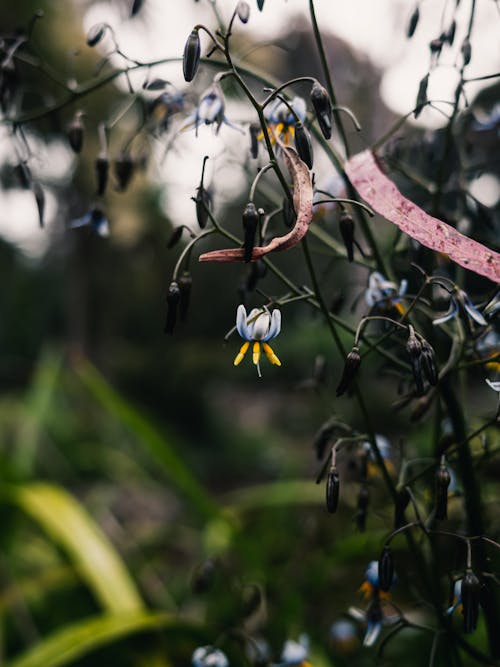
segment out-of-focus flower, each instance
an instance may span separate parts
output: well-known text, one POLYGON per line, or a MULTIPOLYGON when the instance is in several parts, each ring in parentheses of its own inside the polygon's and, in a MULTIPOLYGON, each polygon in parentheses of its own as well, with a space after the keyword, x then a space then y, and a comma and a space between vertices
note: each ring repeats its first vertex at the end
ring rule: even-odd
POLYGON ((293 640, 287 640, 284 645, 281 656, 281 663, 275 667, 310 667, 310 663, 307 662, 307 659, 309 651, 309 640, 306 634, 302 634, 297 642, 293 640))
POLYGON ((487 369, 500 374, 500 336, 495 330, 491 330, 476 340, 475 347, 476 351, 481 359, 492 359, 484 365, 487 369))
POLYGON ((184 96, 178 92, 164 92, 149 103, 149 117, 150 121, 159 132, 168 130, 172 116, 184 110, 184 96))
MULTIPOLYGON (((386 437, 380 434, 375 434, 375 440, 381 456, 387 469, 390 474, 394 474, 393 451, 391 443, 386 437)), ((377 476, 380 472, 377 463, 377 461, 370 442, 366 441, 363 444, 363 448, 368 458, 367 473, 368 478, 377 476)))
POLYGON ((461 612, 464 618, 464 632, 469 633, 473 632, 477 626, 480 604, 480 583, 478 579, 471 569, 468 569, 464 577, 456 581, 454 585, 452 605, 447 609, 447 614, 451 616, 457 609, 461 612))
MULTIPOLYGON (((270 104, 265 115, 270 133, 271 142, 274 143, 277 137, 281 139, 286 146, 295 138, 295 130, 296 118, 285 103, 279 100, 277 100, 270 104)), ((300 121, 304 121, 306 114, 306 102, 302 97, 296 96, 289 104, 300 121)), ((265 138, 262 131, 259 136, 259 140, 265 138)))
POLYGON ((259 378, 261 375, 259 361, 260 363, 261 347, 271 363, 275 365, 281 366, 281 363, 268 343, 268 341, 276 337, 281 331, 281 313, 278 309, 274 309, 271 315, 266 308, 262 309, 254 308, 247 317, 246 308, 241 303, 237 310, 236 327, 239 334, 246 342, 242 346, 234 361, 235 366, 239 365, 243 359, 251 343, 253 342, 253 362, 257 367, 259 378))
POLYGON ((481 313, 472 303, 465 291, 458 289, 450 296, 450 303, 448 311, 444 315, 433 320, 434 325, 442 324, 451 320, 459 316, 461 316, 468 325, 472 325, 473 321, 481 326, 487 326, 487 322, 481 313))
POLYGON ((498 393, 500 392, 500 381, 492 381, 488 379, 486 379, 486 383, 489 385, 492 390, 498 393))
POLYGON ((229 663, 225 654, 221 650, 209 645, 208 646, 198 647, 194 652, 192 656, 192 667, 229 667, 229 663))
POLYGON ((205 92, 201 98, 198 106, 182 125, 180 129, 185 130, 190 129, 194 127, 197 132, 199 125, 214 125, 216 134, 218 133, 222 124, 225 124, 241 132, 243 132, 240 128, 230 122, 225 115, 225 102, 223 93, 219 83, 216 80, 205 92))
POLYGON ((374 272, 370 274, 368 287, 365 293, 365 300, 369 307, 379 312, 386 312, 395 309, 402 315, 406 312, 402 301, 407 289, 407 280, 403 279, 398 287, 396 283, 388 280, 379 272, 374 272))
POLYGON ((87 226, 91 227, 95 233, 102 237, 109 237, 109 224, 105 215, 101 209, 95 206, 82 217, 71 221, 70 226, 71 229, 87 226))
MULTIPOLYGON (((365 572, 365 579, 360 587, 360 591, 363 595, 365 599, 371 599, 380 597, 385 598, 389 597, 389 592, 380 590, 379 571, 379 562, 374 560, 369 563, 369 564, 365 572)), ((392 582, 388 588, 390 589, 396 582, 396 575, 394 574, 392 578, 392 582)))
POLYGON ((337 653, 345 655, 355 652, 359 646, 360 641, 356 627, 354 623, 346 619, 342 619, 333 623, 330 629, 330 642, 333 650, 337 653))

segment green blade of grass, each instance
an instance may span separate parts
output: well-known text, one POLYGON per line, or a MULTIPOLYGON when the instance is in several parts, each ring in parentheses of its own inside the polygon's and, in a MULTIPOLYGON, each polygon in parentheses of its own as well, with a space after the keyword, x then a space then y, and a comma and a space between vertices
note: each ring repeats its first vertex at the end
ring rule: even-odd
POLYGON ((164 468, 172 483, 192 504, 201 515, 206 518, 212 518, 220 512, 213 499, 200 484, 172 446, 140 411, 116 391, 96 369, 88 361, 81 359, 75 365, 76 373, 86 387, 103 408, 129 429, 148 450, 155 460, 164 468))
POLYGON ((69 625, 55 632, 20 656, 7 663, 6 667, 60 667, 71 663, 105 645, 124 638, 135 633, 160 629, 180 622, 167 614, 146 612, 142 611, 130 614, 114 614, 95 617, 69 625))
POLYGON ((11 488, 5 492, 4 498, 15 504, 36 521, 49 536, 65 550, 103 608, 110 612, 133 612, 142 611, 144 607, 141 597, 121 558, 108 539, 87 513, 83 506, 62 488, 43 483, 32 483, 11 488))

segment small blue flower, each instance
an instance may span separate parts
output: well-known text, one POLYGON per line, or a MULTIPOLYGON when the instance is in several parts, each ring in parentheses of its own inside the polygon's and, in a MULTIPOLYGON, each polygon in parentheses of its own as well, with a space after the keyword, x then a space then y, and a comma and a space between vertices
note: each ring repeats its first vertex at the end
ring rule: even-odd
POLYGON ((448 608, 446 614, 451 615, 458 609, 459 609, 462 603, 462 597, 461 593, 462 579, 458 579, 454 584, 452 605, 448 608))
POLYGON ((152 101, 149 106, 149 115, 151 120, 160 132, 165 131, 169 128, 170 120, 172 116, 184 110, 184 97, 181 93, 175 92, 164 92, 152 101))
POLYGON ((310 665, 307 661, 309 650, 309 640, 306 634, 302 634, 299 638, 299 642, 292 640, 287 640, 284 645, 281 656, 281 663, 274 667, 310 667, 310 665))
POLYGON ((229 667, 228 659, 222 651, 212 646, 208 645, 208 646, 199 647, 194 652, 192 656, 192 667, 229 667))
MULTIPOLYGON (((281 139, 287 146, 295 136, 295 130, 296 118, 287 105, 277 98, 274 102, 269 105, 265 114, 269 129, 270 129, 271 142, 274 143, 277 137, 281 139)), ((289 104, 301 122, 306 118, 306 101, 297 95, 289 104)), ((264 134, 261 132, 258 138, 263 140, 264 134)))
POLYGON ((354 623, 346 619, 342 619, 333 623, 329 632, 332 648, 337 652, 345 655, 351 653, 357 649, 359 645, 359 639, 357 629, 354 623))
POLYGON ((281 363, 268 343, 268 341, 278 336, 281 330, 281 313, 278 309, 274 309, 271 315, 266 308, 262 309, 254 308, 247 317, 246 308, 241 303, 237 310, 236 327, 239 334, 246 342, 242 346, 234 361, 234 365, 237 366, 241 363, 249 347, 251 342, 253 342, 253 362, 257 367, 259 378, 261 374, 259 362, 261 353, 261 346, 271 364, 281 366, 281 363))
POLYGON ((363 646, 370 647, 376 643, 382 629, 383 616, 381 608, 378 600, 374 600, 368 609, 366 613, 367 628, 363 642, 363 646))
MULTIPOLYGON (((366 599, 372 599, 387 598, 391 595, 386 591, 381 591, 379 587, 379 565, 378 561, 374 560, 369 563, 365 572, 365 579, 360 588, 361 591, 366 599)), ((394 574, 392 579, 391 588, 396 583, 397 579, 396 575, 394 574)))
POLYGON ((368 306, 378 311, 387 311, 394 308, 402 315, 405 311, 402 301, 408 286, 407 280, 403 279, 398 287, 396 283, 388 280, 379 272, 373 272, 370 274, 368 287, 365 293, 365 300, 368 306))
POLYGON ((487 322, 484 317, 476 307, 472 303, 465 291, 458 289, 451 295, 449 309, 444 315, 433 320, 434 325, 442 324, 455 318, 461 316, 469 323, 475 322, 481 326, 487 326, 487 322))
POLYGON ((83 216, 70 222, 70 228, 73 229, 88 225, 101 237, 109 237, 109 223, 102 210, 98 207, 94 207, 83 216))
POLYGON ((244 132, 235 125, 230 122, 225 115, 225 102, 222 90, 219 83, 216 80, 205 92, 202 96, 198 106, 179 129, 184 130, 194 127, 197 132, 199 125, 215 125, 215 132, 218 133, 222 124, 225 124, 241 132, 244 132))

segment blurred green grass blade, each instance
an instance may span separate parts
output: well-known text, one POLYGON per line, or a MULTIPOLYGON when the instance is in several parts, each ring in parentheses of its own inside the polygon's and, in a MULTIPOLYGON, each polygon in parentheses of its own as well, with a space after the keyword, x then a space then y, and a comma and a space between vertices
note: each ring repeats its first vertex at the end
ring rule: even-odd
POLYGON ((229 509, 237 511, 245 511, 258 508, 275 507, 290 505, 318 505, 324 503, 324 487, 315 484, 310 480, 291 480, 287 481, 277 481, 236 490, 224 497, 225 503, 229 509))
POLYGON ((147 449, 157 462, 161 464, 168 475, 172 483, 192 504, 204 518, 211 518, 219 513, 219 509, 213 499, 200 484, 171 445, 139 410, 117 392, 95 368, 87 360, 80 360, 75 365, 76 373, 88 389, 104 408, 130 430, 147 449))
POLYGON ((63 547, 103 608, 110 612, 130 612, 143 610, 144 606, 139 593, 122 560, 108 539, 87 513, 83 506, 64 490, 58 487, 42 483, 33 483, 15 487, 7 492, 7 497, 35 520, 53 540, 63 547))
POLYGON ((67 665, 105 645, 121 639, 135 633, 164 628, 179 621, 164 613, 153 613, 144 611, 131 614, 116 614, 93 617, 67 626, 55 632, 19 657, 7 663, 6 667, 59 667, 67 665))

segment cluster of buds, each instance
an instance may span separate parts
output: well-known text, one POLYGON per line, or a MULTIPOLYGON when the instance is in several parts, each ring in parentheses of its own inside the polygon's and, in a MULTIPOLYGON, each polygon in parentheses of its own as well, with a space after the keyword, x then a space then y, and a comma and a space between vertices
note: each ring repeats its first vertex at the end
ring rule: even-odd
POLYGON ((361 363, 361 358, 358 345, 354 345, 352 349, 347 356, 341 378, 336 390, 336 396, 338 397, 344 394, 351 384, 356 375, 361 363))
POLYGON ((423 396, 425 392, 424 381, 426 378, 431 386, 436 386, 439 378, 437 368, 434 351, 431 345, 419 335, 415 334, 414 328, 410 324, 409 328, 410 334, 407 341, 406 348, 409 355, 417 394, 419 396, 423 396))
POLYGON ((450 484, 451 478, 449 471, 446 465, 444 455, 436 472, 435 479, 436 496, 435 501, 435 518, 439 520, 445 520, 447 517, 448 493, 448 488, 450 484))

